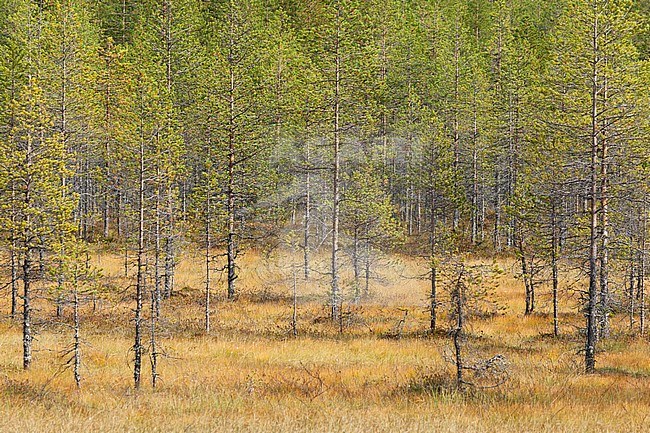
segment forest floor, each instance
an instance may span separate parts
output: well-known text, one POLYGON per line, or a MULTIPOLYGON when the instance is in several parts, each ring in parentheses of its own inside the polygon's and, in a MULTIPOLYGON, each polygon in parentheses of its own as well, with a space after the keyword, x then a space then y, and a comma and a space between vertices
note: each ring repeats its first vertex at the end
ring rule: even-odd
MULTIPOLYGON (((149 369, 145 369, 142 389, 134 391, 132 383, 132 292, 118 256, 97 257, 94 264, 103 267, 103 301, 82 308, 82 389, 76 391, 71 371, 64 366, 67 356, 61 355, 72 341, 69 307, 61 320, 56 318, 51 303, 41 300, 35 313, 38 322, 33 367, 27 373, 21 369, 21 326, 8 318, 0 320, 0 431, 13 432, 439 432, 648 432, 650 428, 650 347, 647 341, 629 334, 626 315, 614 316, 612 337, 601 343, 596 375, 583 375, 580 329, 584 322, 577 312, 577 296, 562 292, 561 337, 553 338, 548 287, 539 287, 537 313, 523 316, 523 289, 512 263, 506 260, 489 264, 504 271, 491 279, 487 297, 499 307, 469 318, 466 359, 484 359, 500 354, 507 360, 509 380, 497 387, 456 392, 453 387, 454 367, 448 360, 450 347, 449 323, 443 316, 439 322, 441 332, 428 336, 427 281, 416 278, 427 271, 420 262, 395 258, 376 264, 380 274, 371 283, 371 295, 357 304, 344 303, 345 319, 342 327, 327 320, 325 277, 314 271, 310 284, 298 278, 297 338, 290 333, 293 282, 290 256, 265 260, 253 252, 242 258, 239 299, 230 302, 222 298, 223 280, 216 283, 211 335, 203 333, 202 259, 184 257, 177 272, 177 293, 163 304, 160 341, 165 353, 159 364, 160 381, 156 389, 151 389, 149 369)), ((9 305, 4 298, 0 306, 5 312, 9 305)))

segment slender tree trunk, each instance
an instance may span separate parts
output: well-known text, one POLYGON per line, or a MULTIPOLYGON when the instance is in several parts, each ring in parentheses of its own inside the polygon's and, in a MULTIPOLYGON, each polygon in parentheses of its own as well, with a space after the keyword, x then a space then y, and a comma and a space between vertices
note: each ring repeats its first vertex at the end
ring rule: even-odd
POLYGON ((551 218, 551 256, 552 278, 553 313, 553 331, 556 338, 559 334, 558 303, 558 288, 559 284, 558 269, 558 233, 556 207, 555 202, 552 207, 551 218))
POLYGON ((406 201, 407 229, 408 236, 413 236, 413 226, 414 228, 413 219, 413 188, 409 180, 409 185, 407 189, 406 197, 406 201))
POLYGON ((18 278, 18 271, 20 259, 18 256, 18 247, 15 229, 16 225, 16 213, 15 206, 16 194, 15 185, 12 181, 11 190, 12 199, 11 197, 11 229, 10 233, 11 241, 10 257, 11 277, 11 318, 16 319, 18 312, 18 278))
POLYGON ((360 290, 360 269, 359 236, 358 229, 355 229, 353 239, 353 250, 352 257, 354 278, 355 302, 359 301, 361 295, 360 290))
POLYGON ((479 219, 479 164, 478 141, 478 107, 476 83, 474 83, 473 97, 472 106, 473 104, 472 117, 473 124, 472 139, 472 144, 473 148, 472 153, 472 193, 471 226, 471 241, 472 245, 476 245, 478 241, 479 219))
POLYGON ((231 51, 229 56, 231 60, 229 98, 229 133, 228 150, 229 154, 228 161, 227 207, 227 228, 228 232, 227 237, 227 293, 228 299, 234 299, 235 295, 236 263, 235 214, 235 119, 236 114, 235 110, 236 92, 235 72, 231 63, 234 61, 233 54, 234 41, 232 37, 234 31, 232 27, 234 24, 231 19, 231 37, 230 46, 231 51))
POLYGON ((31 290, 32 258, 32 248, 28 245, 23 254, 23 294, 22 298, 23 302, 23 367, 26 371, 30 367, 32 359, 32 339, 33 339, 31 327, 31 290))
POLYGON ((164 298, 169 299, 173 292, 174 288, 176 261, 176 255, 174 237, 174 227, 175 223, 174 218, 174 200, 171 182, 167 185, 167 205, 166 226, 165 249, 164 278, 163 282, 164 298))
POLYGON ((485 178, 483 174, 481 174, 481 187, 480 196, 481 198, 479 204, 480 207, 479 212, 478 228, 479 232, 478 233, 478 237, 480 242, 485 242, 485 178))
POLYGON ((430 330, 431 334, 435 334, 437 323, 437 308, 438 304, 437 295, 437 266, 436 262, 437 238, 437 233, 436 202, 435 191, 431 191, 431 206, 430 249, 430 319, 430 330))
MULTIPOLYGON (((598 135, 598 107, 597 103, 598 95, 598 81, 597 64, 594 60, 593 67, 591 102, 591 156, 589 189, 590 206, 589 210, 590 220, 589 263, 589 284, 586 315, 587 323, 585 349, 585 373, 595 373, 595 358, 597 334, 597 319, 598 271, 597 267, 598 253, 598 206, 597 202, 598 178, 598 152, 599 148, 598 135)), ((598 51, 598 22, 595 21, 593 27, 593 51, 595 55, 598 51)))
POLYGON ((152 310, 156 317, 159 317, 160 313, 161 295, 161 283, 162 279, 161 272, 161 220, 160 197, 160 187, 161 175, 160 168, 157 166, 156 179, 157 185, 155 193, 155 203, 154 210, 155 216, 154 239, 154 272, 153 299, 152 310))
POLYGON ((207 181, 208 183, 206 202, 205 238, 205 254, 204 258, 205 268, 205 287, 204 289, 205 305, 204 315, 205 329, 206 334, 209 334, 211 330, 210 315, 211 317, 211 256, 210 252, 211 248, 211 227, 212 211, 211 209, 212 205, 211 201, 212 189, 210 186, 210 181, 211 173, 209 173, 207 181))
POLYGON ((309 280, 310 276, 310 240, 311 218, 311 170, 310 163, 311 165, 311 154, 309 141, 307 140, 305 144, 306 148, 306 162, 305 187, 305 208, 303 234, 303 271, 305 280, 309 280))
POLYGON ((127 278, 128 276, 129 267, 128 242, 126 242, 124 248, 123 263, 124 277, 127 278))
POLYGON ((500 232, 501 228, 501 190, 500 186, 501 178, 498 169, 495 172, 495 188, 494 195, 495 218, 494 223, 493 242, 493 246, 496 252, 500 252, 502 249, 500 232))
MULTIPOLYGON (((110 144, 110 140, 106 138, 105 149, 104 174, 106 183, 103 188, 104 189, 102 201, 102 219, 103 235, 104 239, 108 239, 110 228, 110 218, 109 207, 111 191, 110 186, 111 172, 109 160, 111 151, 110 144)), ((110 109, 107 102, 106 111, 105 115, 106 117, 105 123, 110 124, 110 109)), ((110 94, 109 86, 107 84, 106 98, 110 98, 109 94, 110 94)), ((109 130, 110 126, 106 126, 107 130, 109 130)))
POLYGON ((534 309, 534 296, 532 278, 531 271, 526 260, 523 236, 522 234, 516 242, 519 252, 520 263, 522 272, 522 278, 524 283, 525 289, 525 315, 528 315, 532 313, 534 309))
POLYGON ((421 234, 422 226, 422 206, 421 191, 418 190, 416 196, 416 234, 419 235, 421 234))
POLYGON ((535 275, 536 273, 535 268, 534 257, 530 257, 527 268, 528 270, 528 278, 529 282, 528 283, 530 295, 530 311, 531 315, 535 310, 536 304, 536 295, 535 288, 536 290, 535 281, 535 275))
POLYGON ((643 216, 641 220, 642 221, 641 232, 641 238, 639 256, 639 260, 637 276, 637 289, 640 295, 639 298, 639 327, 641 337, 645 336, 645 314, 646 310, 645 301, 645 283, 646 261, 647 217, 647 210, 644 198, 644 204, 642 210, 643 216))
POLYGON ((311 214, 311 206, 310 175, 308 171, 306 178, 306 187, 304 223, 303 234, 303 272, 305 280, 309 280, 310 276, 310 236, 311 214))
POLYGON ((341 307, 341 298, 339 284, 339 266, 338 262, 339 244, 340 186, 340 95, 341 69, 340 38, 341 25, 340 5, 337 3, 336 19, 335 64, 334 114, 333 173, 333 178, 332 182, 333 190, 332 233, 331 268, 331 314, 332 320, 336 321, 340 319, 341 307))
POLYGON ((175 231, 175 210, 174 205, 175 201, 172 174, 167 173, 165 193, 166 204, 165 223, 164 269, 162 294, 166 300, 171 297, 174 287, 174 283, 176 262, 175 239, 174 235, 175 231))
POLYGON ((150 355, 152 387, 155 389, 157 384, 158 376, 157 368, 158 364, 158 354, 157 339, 157 314, 159 314, 156 305, 158 301, 155 288, 151 292, 150 317, 150 355))
MULTIPOLYGON (((455 69, 454 80, 454 107, 453 130, 453 149, 454 157, 453 166, 454 176, 457 182, 460 180, 460 111, 459 107, 460 101, 460 53, 461 47, 459 23, 457 21, 456 23, 454 49, 454 65, 455 69)), ((455 205, 453 217, 453 230, 456 231, 458 229, 460 220, 460 210, 455 205)))
POLYGON ((635 265, 636 257, 632 256, 630 259, 629 271, 627 277, 628 285, 628 293, 627 293, 629 305, 628 311, 629 317, 629 330, 633 332, 635 322, 634 317, 636 304, 635 306, 636 299, 635 294, 635 265))
POLYGON ((365 282, 364 287, 363 297, 366 298, 369 296, 369 286, 371 266, 371 251, 370 242, 366 239, 365 248, 365 255, 364 260, 365 258, 364 269, 365 273, 364 278, 365 282))
MULTIPOLYGON (((63 257, 65 253, 65 249, 63 247, 59 254, 57 261, 57 289, 55 302, 56 310, 56 317, 61 318, 63 314, 63 305, 65 300, 64 295, 64 282, 63 257)), ((60 239, 61 245, 63 245, 63 239, 60 239)))
MULTIPOLYGON (((11 180, 11 204, 10 208, 11 216, 11 223, 10 238, 11 246, 10 250, 11 294, 11 317, 14 321, 18 316, 19 280, 19 271, 20 261, 16 228, 17 220, 16 203, 17 197, 17 193, 15 181, 11 180)), ((17 78, 19 73, 12 64, 11 72, 10 89, 10 101, 16 100, 17 78)), ((15 109, 13 104, 10 104, 10 112, 8 126, 11 132, 15 126, 15 109)))
POLYGON ((11 280, 11 318, 15 320, 18 313, 18 267, 19 259, 15 250, 16 246, 14 241, 12 239, 12 246, 10 254, 11 280))
MULTIPOLYGON (((476 245, 478 241, 479 219, 479 214, 478 179, 478 156, 476 147, 473 151, 472 164, 472 201, 471 224, 471 241, 472 245, 476 245)), ((475 140, 474 146, 476 146, 476 140, 475 140)), ((475 128, 475 135, 477 132, 475 128)))
MULTIPOLYGON (((23 264, 22 262, 23 294, 22 298, 23 304, 23 369, 29 369, 32 359, 32 342, 33 338, 31 326, 31 286, 33 275, 33 254, 35 249, 33 245, 36 236, 31 230, 32 219, 29 212, 24 217, 23 223, 26 230, 21 233, 24 250, 22 254, 23 264)), ((31 171, 33 164, 33 154, 34 148, 31 135, 29 135, 27 141, 25 163, 28 172, 31 171)), ((24 194, 22 198, 24 209, 29 209, 33 204, 31 181, 26 183, 24 194)))
POLYGON ((117 232, 117 238, 120 239, 123 233, 123 226, 122 211, 123 205, 122 200, 123 202, 123 196, 121 191, 117 191, 116 208, 116 214, 115 216, 116 222, 115 224, 117 232))
POLYGON ((77 389, 81 389, 81 373, 80 369, 81 365, 81 342, 80 333, 79 294, 79 288, 78 265, 75 264, 74 284, 73 293, 73 321, 74 335, 73 350, 74 354, 73 373, 75 382, 77 389))
POLYGON ((121 11, 120 15, 121 19, 120 33, 121 45, 125 45, 127 41, 127 6, 128 0, 121 0, 121 11))
POLYGON ((141 131, 139 154, 138 205, 138 229, 137 234, 138 238, 137 257, 136 298, 135 319, 134 317, 135 335, 133 348, 134 354, 134 385, 136 389, 140 388, 141 382, 142 357, 143 353, 142 334, 142 318, 143 298, 145 291, 145 229, 144 225, 145 219, 145 155, 144 132, 141 131))
POLYGON ((293 279, 292 296, 292 316, 291 325, 292 335, 296 338, 298 334, 297 325, 297 274, 298 272, 295 264, 292 268, 293 279))
MULTIPOLYGON (((610 311, 609 274, 609 213, 608 188, 609 184, 608 173, 608 150, 609 144, 606 139, 600 139, 601 152, 600 171, 600 200, 601 234, 600 257, 600 273, 599 326, 599 337, 604 338, 608 337, 610 330, 609 317, 610 311)), ((607 78, 604 77, 601 102, 605 108, 608 106, 608 87, 607 78)), ((604 124, 601 129, 600 133, 604 134, 606 127, 604 124)), ((605 64, 607 63, 607 59, 605 59, 605 64)))
POLYGON ((43 280, 45 277, 46 268, 45 261, 45 251, 43 246, 45 242, 44 241, 43 237, 39 237, 39 245, 41 245, 37 248, 38 252, 38 279, 43 280))
POLYGON ((464 389, 465 385, 463 374, 464 372, 464 365, 462 351, 462 344, 464 336, 464 298, 463 281, 465 269, 462 264, 456 284, 455 284, 452 296, 452 300, 454 304, 456 325, 452 333, 456 370, 456 380, 458 389, 462 391, 464 389))
MULTIPOLYGON (((161 172, 159 165, 156 169, 156 185, 154 210, 155 216, 154 239, 154 283, 150 293, 150 313, 149 330, 150 350, 149 359, 150 357, 152 387, 155 388, 157 384, 158 375, 157 371, 158 361, 157 343, 156 339, 157 335, 157 322, 160 316, 161 300, 161 286, 162 282, 161 269, 161 223, 160 194, 161 172)), ((159 136, 155 138, 159 141, 159 136)), ((158 158, 161 157, 159 153, 158 158)))

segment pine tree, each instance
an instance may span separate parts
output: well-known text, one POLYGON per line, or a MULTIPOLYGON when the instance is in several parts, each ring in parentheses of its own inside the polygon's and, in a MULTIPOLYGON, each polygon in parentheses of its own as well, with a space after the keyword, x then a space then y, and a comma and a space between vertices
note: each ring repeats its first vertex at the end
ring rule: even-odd
POLYGON ((331 146, 331 232, 332 236, 331 253, 331 287, 330 298, 331 316, 334 321, 339 319, 342 299, 339 274, 340 268, 340 217, 342 197, 342 185, 344 145, 347 136, 351 136, 347 131, 361 129, 359 122, 360 96, 364 94, 370 79, 368 75, 374 75, 372 68, 365 68, 363 60, 368 58, 369 34, 367 22, 361 2, 354 0, 338 0, 328 4, 323 4, 318 20, 307 35, 310 54, 324 81, 323 88, 325 99, 323 106, 323 122, 329 125, 329 133, 327 139, 331 146))
POLYGON ((587 324, 585 348, 585 369, 587 373, 595 372, 595 353, 599 330, 606 333, 610 304, 609 271, 611 224, 611 175, 609 168, 619 155, 623 155, 632 137, 630 133, 633 120, 637 115, 633 96, 638 93, 637 54, 632 42, 636 21, 629 1, 594 1, 587 2, 569 2, 566 10, 558 25, 554 42, 555 51, 549 73, 558 78, 550 82, 556 109, 552 126, 558 135, 571 141, 577 149, 574 165, 576 180, 581 183, 587 203, 586 209, 588 240, 588 270, 589 282, 585 313, 587 324))
POLYGON ((211 157, 219 160, 216 170, 225 172, 223 191, 226 219, 221 222, 224 226, 226 252, 227 294, 229 299, 233 299, 236 293, 237 265, 239 255, 252 236, 247 230, 245 224, 251 213, 253 204, 258 200, 260 192, 264 190, 269 167, 268 162, 269 140, 272 136, 273 112, 269 103, 275 69, 268 47, 276 45, 271 32, 280 24, 275 18, 267 16, 260 2, 251 0, 242 2, 229 1, 214 7, 210 24, 212 39, 208 46, 209 63, 207 69, 210 78, 204 83, 206 90, 201 107, 210 117, 204 122, 211 128, 208 132, 213 151, 211 157))
MULTIPOLYGON (((75 220, 78 224, 78 237, 87 240, 91 235, 93 223, 93 172, 96 162, 94 155, 96 133, 93 122, 97 112, 96 97, 94 89, 98 43, 98 33, 91 20, 92 12, 87 2, 72 2, 63 0, 50 3, 43 13, 41 78, 45 82, 44 93, 53 123, 53 132, 62 140, 62 144, 68 156, 67 161, 70 176, 62 179, 63 184, 70 187, 75 194, 69 197, 77 202, 75 220)), ((64 263, 66 259, 66 239, 70 234, 65 231, 59 231, 57 243, 62 250, 57 252, 55 299, 57 317, 62 316, 65 280, 64 263)))
POLYGON ((46 103, 36 78, 30 78, 29 84, 22 89, 19 101, 15 101, 15 124, 3 156, 2 166, 7 170, 7 180, 10 185, 15 185, 10 207, 12 214, 3 226, 11 228, 15 236, 21 270, 23 311, 23 365, 26 370, 32 362, 32 285, 37 278, 35 264, 37 251, 50 249, 57 238, 57 233, 61 233, 60 225, 71 221, 71 202, 64 179, 70 174, 66 168, 67 157, 60 135, 51 133, 52 123, 46 108, 46 103))
POLYGON ((69 192, 69 186, 66 182, 70 175, 68 168, 69 156, 64 147, 63 138, 54 125, 41 77, 45 75, 46 60, 43 54, 43 8, 28 2, 16 2, 11 11, 11 27, 5 47, 15 54, 9 58, 10 93, 5 101, 8 105, 8 127, 3 134, 1 164, 3 171, 1 178, 4 201, 1 226, 10 233, 12 256, 12 261, 19 269, 12 272, 12 278, 19 278, 22 282, 23 368, 28 369, 32 361, 32 301, 35 282, 45 270, 45 252, 53 252, 59 240, 66 237, 66 225, 70 222, 74 199, 69 192), (40 255, 40 267, 37 274, 36 261, 40 255), (15 52, 11 47, 20 49, 15 52))
MULTIPOLYGON (((11 134, 16 122, 15 102, 22 87, 26 84, 27 76, 27 69, 25 51, 26 46, 25 39, 29 37, 25 32, 25 28, 18 25, 25 16, 21 15, 30 12, 26 9, 27 3, 11 2, 0 2, 1 18, 0 27, 4 36, 0 41, 0 135, 0 139, 7 147, 11 138, 11 134)), ((10 314, 12 318, 16 318, 18 311, 18 253, 15 234, 13 227, 8 230, 2 229, 4 240, 2 244, 6 243, 9 255, 11 298, 11 307, 10 314)), ((3 179, 4 186, 1 204, 4 213, 11 215, 12 223, 15 216, 12 206, 15 195, 15 186, 11 183, 6 183, 8 179, 3 179)))

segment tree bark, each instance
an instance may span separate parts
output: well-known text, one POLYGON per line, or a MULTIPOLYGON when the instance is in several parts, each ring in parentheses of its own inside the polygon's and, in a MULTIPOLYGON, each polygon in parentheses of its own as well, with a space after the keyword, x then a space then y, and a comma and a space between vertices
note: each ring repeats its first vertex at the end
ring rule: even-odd
POLYGON ((310 145, 308 139, 305 144, 306 148, 306 162, 305 187, 305 207, 303 233, 303 271, 305 280, 309 280, 310 276, 310 241, 311 219, 311 171, 310 163, 311 163, 310 145))
MULTIPOLYGON (((608 140, 603 137, 600 141, 601 152, 600 159, 600 214, 601 222, 600 270, 599 319, 599 337, 604 338, 608 337, 610 331, 609 316, 610 312, 609 273, 609 208, 608 193, 609 181, 608 176, 609 144, 608 140)), ((608 80, 606 74, 603 78, 604 82, 600 91, 602 107, 608 107, 608 80)), ((606 135, 607 121, 604 121, 600 128, 600 134, 606 135)), ((605 69, 607 66, 607 58, 605 58, 605 69)))
POLYGON ((464 337, 464 298, 463 281, 465 269, 463 264, 459 271, 458 278, 454 287, 452 296, 452 300, 454 304, 456 325, 452 332, 456 370, 456 380, 458 389, 462 391, 465 386, 464 375, 463 377, 464 367, 462 351, 462 341, 464 337))
POLYGON ((641 231, 641 237, 638 268, 637 279, 637 290, 639 294, 639 328, 641 337, 645 336, 645 315, 646 311, 645 300, 645 284, 646 262, 646 250, 647 246, 646 242, 647 236, 647 210, 644 198, 644 204, 642 212, 643 213, 641 231))
MULTIPOLYGON (((598 75, 597 64, 594 60, 592 74, 591 105, 591 155, 589 188, 590 202, 589 213, 590 217, 589 264, 589 283, 586 315, 587 323, 585 347, 585 373, 595 373, 595 358, 597 335, 597 318, 598 272, 597 266, 598 256, 598 202, 597 198, 598 186, 598 152, 599 148, 598 131, 598 75)), ((596 17, 593 24, 592 47, 595 56, 598 51, 598 21, 596 17)))
POLYGON ((23 256, 23 294, 22 298, 23 302, 23 367, 26 371, 30 367, 32 359, 32 339, 33 339, 31 327, 31 290, 32 258, 32 248, 28 245, 25 250, 23 256))
POLYGON ((559 337, 558 299, 559 278, 558 275, 558 234, 557 211, 555 203, 553 202, 551 214, 551 257, 552 279, 553 314, 553 332, 555 337, 559 337))
POLYGON ((436 212, 436 202, 435 191, 431 191, 431 223, 430 232, 431 230, 430 239, 430 328, 431 335, 435 333, 437 324, 437 309, 438 305, 437 294, 437 269, 436 262, 437 244, 436 227, 437 223, 436 212))
POLYGON ((75 263, 73 297, 73 325, 74 333, 73 350, 74 354, 73 369, 73 375, 77 389, 81 389, 81 373, 80 369, 81 365, 81 349, 80 326, 80 321, 79 306, 80 302, 79 297, 79 287, 78 264, 75 263))
POLYGON ((331 319, 337 322, 340 318, 341 308, 341 298, 339 284, 339 265, 338 261, 339 245, 340 189, 340 97, 341 71, 340 37, 341 29, 341 13, 339 4, 337 1, 336 10, 336 29, 335 52, 335 81, 333 114, 334 116, 333 126, 334 130, 333 155, 333 177, 332 181, 333 193, 332 226, 331 275, 331 294, 330 298, 331 308, 331 319))
POLYGON ((234 38, 234 19, 231 19, 230 47, 229 57, 230 67, 229 108, 229 126, 228 149, 227 213, 227 286, 227 297, 232 300, 235 296, 235 282, 237 278, 236 271, 236 257, 237 253, 236 249, 235 214, 235 143, 236 138, 235 135, 236 127, 235 123, 236 115, 235 108, 236 98, 236 89, 234 63, 234 47, 235 43, 234 38))
MULTIPOLYGON (((205 301, 204 318, 204 326, 206 334, 209 334, 211 330, 210 315, 211 317, 211 290, 210 286, 211 282, 211 257, 210 253, 211 243, 211 222, 212 214, 211 205, 212 207, 211 198, 212 190, 210 186, 211 171, 209 171, 207 180, 208 184, 206 202, 205 238, 205 254, 204 258, 205 270, 205 280, 204 297, 205 301)), ((208 155, 210 155, 209 150, 208 151, 208 155)))
POLYGON ((18 277, 20 258, 18 255, 18 246, 15 229, 17 220, 16 215, 15 203, 16 197, 15 185, 12 181, 11 191, 12 196, 11 201, 11 229, 10 233, 11 241, 10 257, 11 279, 11 318, 16 319, 18 312, 18 292, 19 290, 18 285, 19 275, 18 277))
POLYGON ((136 296, 136 304, 134 322, 135 332, 133 349, 134 355, 134 385, 136 389, 140 388, 141 382, 142 357, 143 353, 142 334, 142 318, 143 298, 145 291, 145 273, 146 269, 145 258, 145 229, 144 225, 145 221, 145 149, 143 125, 140 125, 141 133, 140 139, 139 154, 138 193, 138 229, 137 234, 138 238, 137 255, 136 296))

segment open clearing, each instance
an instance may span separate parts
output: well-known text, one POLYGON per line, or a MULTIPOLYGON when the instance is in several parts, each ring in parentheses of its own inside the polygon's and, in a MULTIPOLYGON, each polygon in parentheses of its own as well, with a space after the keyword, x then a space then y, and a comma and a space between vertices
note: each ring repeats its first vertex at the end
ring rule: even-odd
MULTIPOLYGON (((453 366, 444 359, 451 343, 444 330, 432 337, 424 332, 429 324, 426 308, 427 282, 415 279, 419 268, 415 262, 396 259, 382 266, 381 278, 372 282, 372 296, 356 305, 343 305, 348 314, 342 331, 327 320, 326 285, 298 280, 298 338, 288 333, 291 316, 291 279, 285 279, 287 256, 267 263, 255 252, 243 257, 239 300, 215 302, 212 334, 203 334, 200 260, 183 259, 177 281, 180 290, 163 307, 162 342, 166 355, 159 365, 160 383, 154 391, 148 384, 134 393, 130 360, 132 303, 127 280, 122 278, 119 256, 97 259, 109 289, 94 311, 89 303, 82 310, 83 357, 83 389, 76 391, 71 372, 62 367, 66 358, 61 354, 72 338, 65 321, 55 321, 52 304, 43 302, 36 314, 39 324, 33 368, 27 372, 21 370, 21 328, 6 318, 0 324, 0 430, 31 432, 203 431, 298 432, 647 432, 650 412, 650 355, 647 341, 628 335, 626 316, 614 318, 614 338, 602 342, 595 376, 582 374, 582 319, 576 312, 577 299, 566 293, 562 296, 561 338, 553 339, 548 296, 543 287, 538 296, 538 314, 523 317, 523 291, 506 260, 497 264, 505 271, 493 282, 494 290, 489 297, 501 307, 497 315, 471 318, 466 351, 469 358, 486 358, 501 353, 509 362, 509 380, 499 387, 460 394, 452 390, 453 366), (408 313, 398 339, 397 325, 407 309, 408 313)), ((449 326, 443 317, 440 328, 449 326)))

